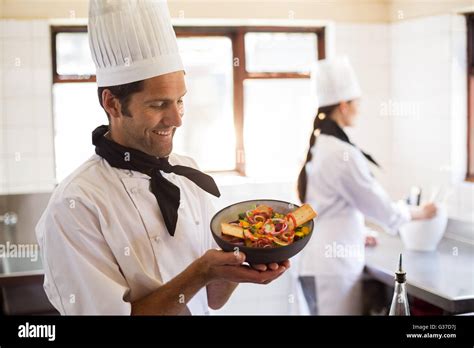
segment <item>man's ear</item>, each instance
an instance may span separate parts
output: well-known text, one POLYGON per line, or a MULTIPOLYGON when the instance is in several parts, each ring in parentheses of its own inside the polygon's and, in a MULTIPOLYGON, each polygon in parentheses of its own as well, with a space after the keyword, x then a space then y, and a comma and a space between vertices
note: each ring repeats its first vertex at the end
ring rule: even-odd
POLYGON ((102 92, 102 103, 105 110, 110 116, 111 117, 116 117, 116 118, 121 116, 121 108, 120 101, 113 95, 109 89, 104 89, 102 92))

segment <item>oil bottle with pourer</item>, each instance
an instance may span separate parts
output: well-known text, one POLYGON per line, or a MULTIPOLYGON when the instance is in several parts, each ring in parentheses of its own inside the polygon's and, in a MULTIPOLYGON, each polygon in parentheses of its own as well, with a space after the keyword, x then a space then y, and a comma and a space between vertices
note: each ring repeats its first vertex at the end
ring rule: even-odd
POLYGON ((403 271, 402 264, 402 253, 399 256, 399 264, 398 269, 395 274, 395 284, 394 293, 389 313, 390 316, 410 316, 409 306, 406 289, 406 272, 403 271))

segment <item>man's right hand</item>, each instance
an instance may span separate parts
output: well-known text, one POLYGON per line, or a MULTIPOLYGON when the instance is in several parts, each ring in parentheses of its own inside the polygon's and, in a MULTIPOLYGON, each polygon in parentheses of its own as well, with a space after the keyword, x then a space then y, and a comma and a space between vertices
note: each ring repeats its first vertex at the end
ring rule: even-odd
POLYGON ((260 267, 254 268, 243 264, 245 261, 245 254, 241 252, 226 252, 219 250, 208 250, 198 261, 201 267, 200 268, 207 282, 222 280, 239 283, 250 283, 267 284, 279 277, 290 265, 289 261, 287 260, 279 264, 272 264, 264 270, 260 267))

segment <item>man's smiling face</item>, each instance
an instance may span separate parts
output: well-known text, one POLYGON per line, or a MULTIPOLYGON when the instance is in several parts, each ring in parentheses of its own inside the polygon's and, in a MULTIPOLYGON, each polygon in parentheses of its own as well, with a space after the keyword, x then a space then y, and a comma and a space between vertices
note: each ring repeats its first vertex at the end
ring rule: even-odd
POLYGON ((106 101, 104 104, 115 105, 111 110, 107 110, 110 115, 110 127, 112 140, 124 146, 139 150, 150 155, 158 157, 166 157, 170 155, 173 145, 173 139, 176 128, 181 126, 184 112, 183 97, 186 93, 186 89, 183 70, 144 80, 143 90, 132 94, 128 103, 126 115, 123 114, 116 98, 105 97, 106 101))

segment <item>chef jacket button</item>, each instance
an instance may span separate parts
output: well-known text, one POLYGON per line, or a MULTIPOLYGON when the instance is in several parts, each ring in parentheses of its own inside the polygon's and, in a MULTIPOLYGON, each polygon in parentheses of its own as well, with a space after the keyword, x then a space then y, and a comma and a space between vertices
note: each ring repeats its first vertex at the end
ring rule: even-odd
POLYGON ((131 189, 131 193, 133 194, 137 194, 138 193, 138 189, 135 187, 131 189))
POLYGON ((197 219, 195 222, 196 225, 199 225, 200 223, 197 219))
POLYGON ((158 236, 156 236, 152 239, 154 239, 154 241, 158 243, 160 241, 160 237, 158 236))

